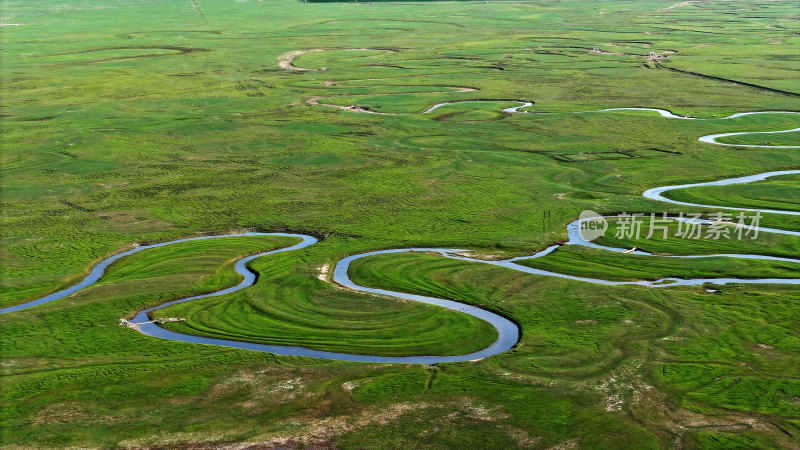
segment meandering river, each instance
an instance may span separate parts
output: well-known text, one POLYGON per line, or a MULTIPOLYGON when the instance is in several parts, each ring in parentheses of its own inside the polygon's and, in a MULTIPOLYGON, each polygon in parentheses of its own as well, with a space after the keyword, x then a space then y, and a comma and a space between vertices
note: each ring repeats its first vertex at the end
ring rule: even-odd
MULTIPOLYGON (((196 237, 137 247, 105 259, 92 268, 90 274, 74 286, 32 301, 0 309, 0 314, 13 312, 33 307, 64 298, 97 282, 114 261, 145 250, 188 241, 243 236, 281 236, 298 238, 300 242, 292 246, 248 256, 237 261, 234 268, 243 278, 239 284, 213 293, 183 298, 137 312, 134 320, 136 330, 149 336, 190 343, 214 345, 267 352, 282 355, 315 357, 335 360, 384 363, 411 363, 428 364, 476 360, 508 351, 519 341, 520 331, 516 324, 506 318, 487 310, 455 301, 362 286, 351 280, 348 274, 349 265, 357 259, 380 254, 407 252, 434 252, 449 258, 499 266, 531 274, 563 278, 584 282, 607 285, 637 285, 653 288, 682 285, 700 285, 705 283, 800 284, 800 279, 741 279, 735 278, 665 279, 654 281, 616 281, 574 276, 527 267, 516 263, 521 260, 545 256, 559 246, 552 246, 534 255, 499 261, 490 261, 464 256, 465 249, 413 248, 381 250, 348 256, 338 261, 333 273, 333 282, 357 291, 431 304, 467 314, 490 323, 497 331, 499 338, 489 346, 471 354, 448 356, 431 355, 392 357, 319 351, 296 346, 269 345, 188 335, 167 330, 155 323, 148 323, 150 313, 179 303, 232 293, 246 288, 255 284, 256 276, 246 265, 257 258, 281 252, 297 251, 315 244, 317 239, 309 235, 282 233, 244 233, 224 235, 196 237)), ((697 204, 676 201, 662 195, 668 191, 693 187, 748 183, 779 175, 800 174, 800 170, 785 170, 709 182, 666 186, 649 189, 643 193, 646 198, 681 205, 750 211, 774 214, 800 215, 800 211, 791 211, 732 207, 697 204)), ((569 240, 565 245, 580 245, 619 252, 625 249, 597 245, 583 239, 579 232, 580 221, 574 221, 567 226, 569 240)), ((762 259, 800 263, 799 259, 743 254, 667 256, 671 258, 705 258, 723 256, 747 259, 762 259)), ((719 137, 753 133, 754 132, 717 134, 700 137, 699 141, 719 145, 749 147, 796 148, 800 146, 764 146, 725 144, 715 141, 719 137)), ((667 118, 690 119, 661 109, 647 108, 613 108, 599 111, 586 111, 582 113, 628 110, 654 111, 667 118)), ((776 233, 800 236, 800 233, 788 230, 761 228, 760 232, 776 233)), ((796 112, 769 111, 736 114, 722 119, 730 119, 751 114, 774 113, 800 114, 796 112)), ((504 109, 510 114, 533 103, 520 101, 520 106, 504 109)), ((424 111, 429 112, 450 103, 441 103, 424 111)), ((760 132, 769 133, 800 131, 798 127, 791 130, 760 132)), ((633 254, 650 255, 645 252, 638 251, 633 254)))

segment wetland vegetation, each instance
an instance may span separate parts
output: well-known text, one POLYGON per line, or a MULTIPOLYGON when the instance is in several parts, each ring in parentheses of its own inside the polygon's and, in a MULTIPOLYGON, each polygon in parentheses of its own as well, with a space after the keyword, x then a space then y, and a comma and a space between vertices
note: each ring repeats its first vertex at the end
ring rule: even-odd
MULTIPOLYGON (((255 285, 235 293, 178 304, 155 312, 153 318, 186 318, 163 326, 177 332, 225 339, 382 356, 467 353, 484 348, 497 338, 492 325, 457 311, 344 289, 331 281, 336 262, 349 255, 382 249, 422 247, 467 249, 488 260, 530 255, 567 238, 566 226, 587 208, 602 214, 715 211, 646 199, 641 192, 657 186, 702 182, 800 167, 800 150, 773 146, 797 146, 799 132, 727 136, 718 142, 768 147, 726 147, 697 141, 709 134, 789 130, 800 126, 798 114, 762 114, 717 120, 742 111, 799 111, 797 11, 792 1, 377 2, 215 1, 180 2, 84 0, 77 2, 7 0, 3 10, 2 187, 0 308, 23 303, 72 285, 103 259, 139 244, 247 230, 312 234, 321 240, 313 246, 254 259, 248 266, 259 276, 255 285), (581 112, 640 105, 709 120, 674 120, 650 111, 581 112), (514 113, 502 111, 525 101, 533 102, 514 113)), ((349 276, 362 286, 461 301, 502 315, 519 326, 520 340, 512 350, 477 361, 429 365, 342 362, 155 339, 116 324, 145 308, 238 284, 234 263, 243 256, 289 246, 296 240, 273 236, 244 236, 187 242, 143 251, 119 260, 93 286, 48 304, 0 316, 0 445, 11 448, 256 446, 570 448, 796 448, 800 443, 800 305, 797 285, 604 286, 419 252, 374 255, 353 261, 349 276)), ((725 258, 677 259, 665 255, 753 254, 798 259, 800 236, 763 233, 755 240, 635 239, 616 235, 613 230, 594 243, 658 253, 650 256, 571 246, 519 263, 586 277, 617 280, 724 277, 797 279, 797 262, 725 258)), ((664 196, 682 202, 797 212, 798 175, 783 175, 754 183, 673 190, 664 196)), ((800 216, 765 212, 761 225, 800 231, 800 216)))

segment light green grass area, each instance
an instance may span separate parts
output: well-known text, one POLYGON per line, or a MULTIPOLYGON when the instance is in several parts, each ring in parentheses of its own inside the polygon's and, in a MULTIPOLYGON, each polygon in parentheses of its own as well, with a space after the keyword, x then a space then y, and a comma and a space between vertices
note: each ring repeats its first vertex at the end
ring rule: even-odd
MULTIPOLYGON (((737 112, 798 109, 796 6, 792 1, 716 2, 639 1, 501 2, 372 2, 84 0, 80 2, 7 0, 3 4, 0 127, 0 306, 15 305, 72 285, 97 262, 132 245, 241 230, 309 232, 322 238, 314 247, 253 260, 258 283, 236 294, 177 305, 155 314, 188 319, 168 326, 185 333, 364 354, 455 354, 477 350, 495 339, 491 326, 457 312, 351 292, 329 282, 333 263, 346 256, 376 249, 419 247, 463 248, 490 257, 529 255, 567 237, 565 227, 587 208, 605 214, 715 211, 646 200, 640 194, 650 187, 708 181, 800 167, 797 150, 724 147, 698 142, 700 135, 792 129, 800 126, 798 115, 764 114, 725 120, 670 120, 651 112, 574 112, 633 106, 656 107, 699 118, 718 119, 737 112), (527 114, 504 114, 514 99, 534 101, 527 114), (438 102, 488 100, 455 104, 420 114, 438 102)), ((648 288, 599 286, 422 254, 383 255, 356 261, 350 275, 363 285, 455 299, 500 313, 519 324, 523 336, 517 348, 481 361, 429 366, 345 363, 171 342, 142 335, 116 323, 143 308, 236 284, 233 261, 247 254, 293 244, 293 240, 260 237, 199 241, 140 252, 115 264, 97 285, 53 303, 0 317, 0 446, 13 448, 208 447, 245 443, 257 446, 369 448, 667 448, 798 447, 800 342, 797 288, 765 285, 648 288)), ((627 278, 708 275, 796 276, 789 265, 714 261, 668 264, 605 252, 564 248, 540 261, 592 261, 587 272, 627 278)), ((596 242, 669 254, 754 253, 796 258, 800 250, 794 237, 761 234, 756 240, 627 239, 610 235, 596 242)), ((680 190, 667 194, 694 203, 797 210, 797 177, 783 177, 748 185, 680 190)), ((792 145, 797 133, 728 137, 738 143, 792 145)), ((800 218, 765 213, 760 225, 800 231, 800 218)))

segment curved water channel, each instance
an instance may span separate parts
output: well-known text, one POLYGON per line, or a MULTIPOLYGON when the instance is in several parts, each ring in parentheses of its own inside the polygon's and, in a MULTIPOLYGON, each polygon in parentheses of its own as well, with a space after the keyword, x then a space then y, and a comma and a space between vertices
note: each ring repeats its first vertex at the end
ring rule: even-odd
MULTIPOLYGON (((761 279, 718 278, 680 279, 671 278, 652 281, 616 281, 574 276, 527 267, 516 263, 521 260, 542 257, 557 249, 555 245, 533 255, 498 261, 490 261, 463 256, 467 250, 431 248, 413 248, 380 250, 348 256, 338 261, 333 273, 333 282, 357 291, 421 302, 468 314, 490 323, 498 331, 498 338, 493 344, 479 351, 464 355, 442 356, 437 355, 392 357, 320 351, 296 346, 269 345, 188 335, 170 331, 148 320, 151 312, 177 304, 202 298, 224 295, 244 289, 255 284, 256 276, 246 265, 254 259, 275 253, 299 250, 317 243, 317 239, 309 235, 281 233, 245 233, 196 237, 137 247, 110 257, 94 266, 89 275, 74 286, 26 303, 0 309, 0 314, 22 310, 64 298, 97 282, 113 262, 140 251, 188 241, 241 236, 282 236, 299 238, 300 242, 291 246, 248 256, 237 261, 234 268, 244 278, 239 284, 213 293, 183 298, 140 311, 132 321, 136 330, 147 335, 181 342, 214 345, 267 352, 280 355, 313 357, 336 360, 383 363, 416 363, 425 364, 477 360, 507 351, 519 341, 519 328, 511 321, 495 313, 456 301, 373 288, 358 285, 348 277, 349 264, 360 258, 382 254, 408 252, 434 252, 448 258, 494 265, 532 274, 606 285, 635 285, 658 288, 667 286, 738 283, 761 284, 800 284, 800 279, 765 278, 761 279)), ((779 175, 800 174, 800 170, 786 170, 702 183, 696 183, 653 188, 643 192, 646 198, 675 204, 761 212, 775 214, 800 215, 798 211, 738 208, 678 202, 662 195, 667 191, 699 186, 714 186, 755 182, 779 175)), ((564 245, 580 245, 622 253, 625 249, 598 245, 583 239, 579 233, 580 219, 567 225, 569 240, 564 245)), ((761 259, 800 263, 799 259, 747 254, 717 254, 719 255, 659 256, 673 258, 690 258, 731 257, 747 259, 761 259)), ((685 119, 691 118, 676 115, 666 110, 647 108, 614 108, 593 112, 627 110, 646 110, 658 112, 663 117, 685 119)), ((728 133, 700 137, 700 141, 720 145, 735 145, 717 143, 715 137, 751 133, 728 133)), ((760 232, 776 233, 800 236, 800 232, 776 229, 760 228, 760 232)), ((724 119, 739 117, 751 114, 772 113, 799 114, 795 112, 770 111, 735 114, 724 119)), ((521 106, 504 110, 512 113, 525 106, 530 106, 529 102, 520 102, 521 106)), ((430 108, 427 112, 449 103, 443 103, 430 108)), ((632 254, 651 255, 646 252, 636 251, 632 254)), ((800 148, 800 146, 785 146, 775 148, 800 148)), ((778 132, 795 131, 799 129, 778 132)))

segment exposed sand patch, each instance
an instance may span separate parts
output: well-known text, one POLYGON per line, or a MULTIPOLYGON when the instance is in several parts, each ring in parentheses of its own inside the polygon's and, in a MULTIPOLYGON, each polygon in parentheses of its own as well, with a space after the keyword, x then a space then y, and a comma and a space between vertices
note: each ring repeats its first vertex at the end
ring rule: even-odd
POLYGON ((482 406, 473 404, 465 401, 461 410, 451 413, 446 417, 451 418, 466 417, 472 420, 479 421, 494 421, 498 419, 506 419, 511 417, 510 415, 501 411, 499 407, 489 408, 482 406))
POLYGON ((619 56, 623 56, 626 54, 619 52, 613 52, 601 49, 602 48, 596 47, 589 51, 595 53, 603 54, 607 54, 619 56))
POLYGON ((663 338, 660 340, 667 341, 680 341, 684 340, 684 338, 679 336, 670 335, 663 338))
POLYGON ((320 100, 327 97, 321 96, 312 96, 307 99, 307 104, 313 106, 322 106, 336 108, 349 111, 365 113, 373 114, 386 115, 396 115, 391 113, 385 113, 371 110, 367 107, 364 107, 356 105, 352 105, 344 106, 332 104, 320 103, 320 100))
POLYGON ((318 71, 327 70, 327 68, 308 68, 298 67, 294 65, 294 60, 298 57, 307 54, 331 50, 379 51, 392 52, 393 50, 378 48, 365 48, 343 47, 341 48, 319 48, 291 51, 280 55, 278 59, 278 65, 281 69, 296 71, 318 71))
MULTIPOLYGON (((496 261, 504 259, 505 255, 500 254, 478 253, 474 253, 470 251, 464 252, 453 253, 453 255, 470 258, 489 261, 496 261)), ((434 253, 434 255, 439 255, 438 253, 434 253)))
POLYGON ((368 380, 364 380, 356 382, 349 381, 342 384, 343 389, 344 389, 351 392, 354 388, 362 384, 368 383, 369 382, 373 380, 369 379, 368 380))
POLYGON ((689 1, 683 1, 672 5, 659 11, 666 11, 677 8, 685 6, 687 6, 695 4, 702 4, 707 2, 704 0, 691 0, 689 1))
POLYGON ((569 450, 576 449, 580 448, 580 438, 574 438, 565 441, 549 448, 548 450, 569 450))
POLYGON ((278 66, 283 69, 287 70, 302 71, 306 71, 315 70, 317 69, 312 69, 297 67, 293 65, 294 59, 302 55, 311 53, 324 51, 326 49, 319 48, 314 49, 302 50, 291 51, 283 54, 279 56, 278 66))
POLYGON ((672 50, 665 50, 661 52, 663 53, 650 52, 647 54, 639 54, 633 53, 615 52, 609 51, 596 46, 592 50, 588 50, 592 53, 602 54, 606 55, 625 56, 634 56, 647 57, 649 61, 657 63, 664 58, 671 54, 676 52, 672 50))
POLYGON ((327 281, 327 276, 329 269, 329 264, 327 263, 325 264, 319 268, 319 273, 317 276, 318 279, 322 281, 327 281))

